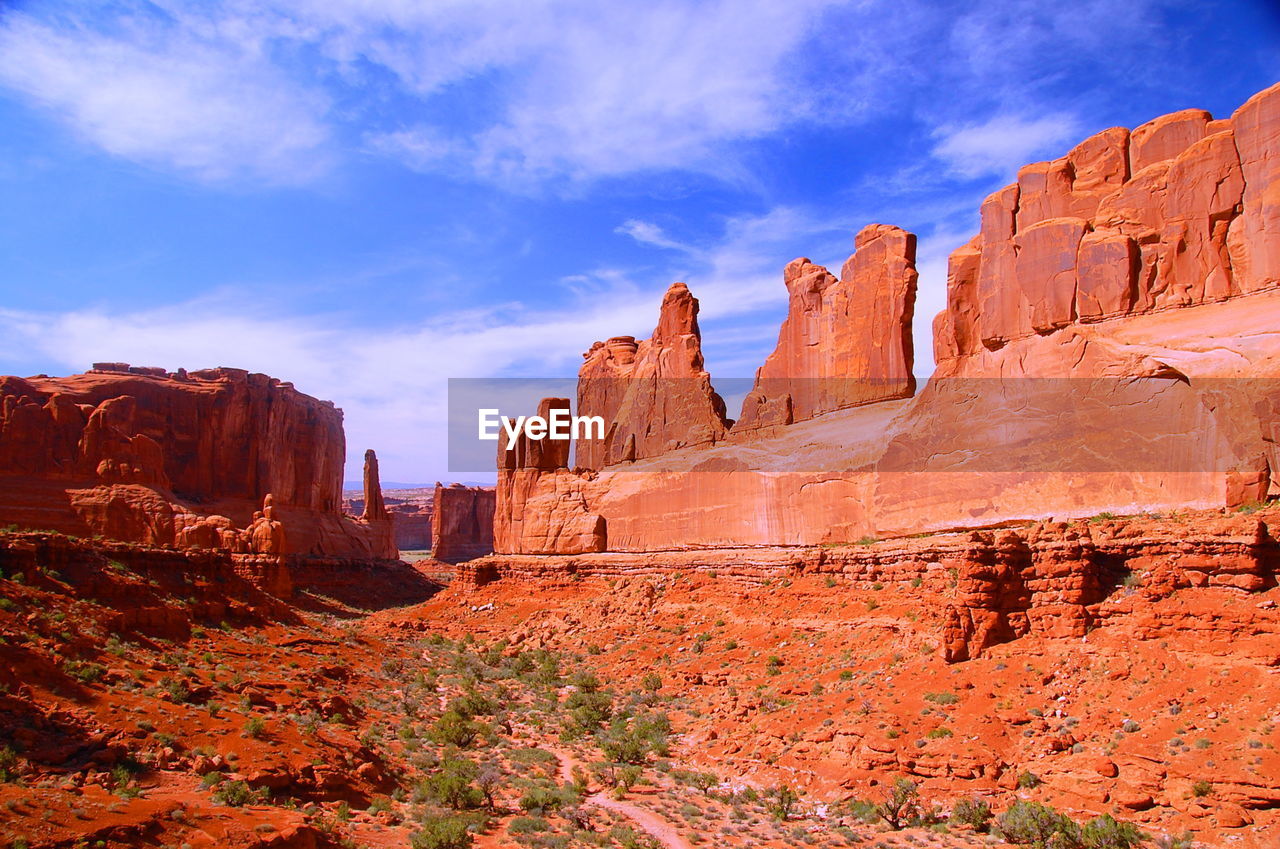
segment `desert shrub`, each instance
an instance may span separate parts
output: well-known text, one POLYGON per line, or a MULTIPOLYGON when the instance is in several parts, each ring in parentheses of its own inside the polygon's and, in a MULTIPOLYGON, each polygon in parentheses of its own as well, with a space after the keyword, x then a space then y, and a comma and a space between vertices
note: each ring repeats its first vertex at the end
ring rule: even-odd
POLYGON ((787 821, 792 814, 799 799, 798 793, 788 785, 779 785, 768 790, 766 794, 766 810, 776 819, 783 822, 787 821))
POLYGON ((670 724, 664 713, 649 717, 638 717, 629 722, 619 717, 599 738, 599 745, 606 758, 616 763, 640 765, 647 763, 650 754, 665 755, 669 747, 670 724))
POLYGON ((473 844, 473 839, 468 830, 466 821, 457 817, 433 817, 424 821, 421 829, 410 837, 410 846, 414 849, 469 849, 473 844))
POLYGON ((879 821, 880 817, 875 803, 871 801, 863 799, 853 799, 846 802, 848 814, 853 817, 869 824, 873 824, 879 821))
POLYGON ((559 789, 542 786, 536 786, 528 789, 520 799, 519 805, 524 811, 544 813, 555 811, 573 802, 572 791, 567 792, 563 789, 559 789))
POLYGON ((448 709, 453 711, 468 719, 477 716, 488 716, 497 712, 500 707, 497 701, 475 690, 469 690, 464 694, 452 700, 448 705, 448 709))
POLYGON ((75 660, 68 660, 63 663, 63 670, 66 674, 82 683, 89 684, 98 681, 106 673, 106 668, 100 664, 75 660))
POLYGON ((481 729, 479 724, 454 710, 446 710, 432 726, 430 733, 431 738, 438 743, 456 746, 460 748, 465 748, 471 744, 479 734, 481 729))
POLYGON ((1086 823, 1081 832, 1082 843, 1085 849, 1130 849, 1147 841, 1148 837, 1132 823, 1117 821, 1107 813, 1086 823))
POLYGON ((556 755, 546 750, 535 747, 529 747, 511 750, 507 756, 513 763, 530 764, 541 764, 548 765, 556 763, 556 755))
POLYGON ((924 694, 924 699, 933 703, 943 705, 950 705, 958 702, 959 698, 954 692, 946 691, 941 692, 933 692, 924 694))
POLYGON ((705 795, 709 794, 710 790, 719 783, 719 779, 715 774, 707 772, 689 771, 682 771, 675 774, 676 779, 700 790, 705 795))
POLYGON ((1024 771, 1017 777, 1017 787, 1020 789, 1034 789, 1040 785, 1043 781, 1036 775, 1029 771, 1024 771))
POLYGON ((18 756, 11 746, 0 747, 0 782, 10 782, 16 780, 17 776, 18 756))
POLYGON ((245 781, 237 780, 235 781, 222 781, 212 795, 215 801, 230 807, 240 807, 254 800, 256 794, 245 781))
POLYGON ((480 771, 474 762, 464 759, 448 759, 443 762, 439 771, 421 780, 415 793, 415 798, 419 800, 429 799, 443 805, 457 810, 461 810, 479 807, 484 800, 483 792, 472 783, 480 771))
POLYGON ((534 834, 550 830, 550 825, 546 820, 539 817, 523 816, 518 816, 511 820, 507 827, 508 833, 515 835, 534 834))
POLYGON ((1213 786, 1208 780, 1200 779, 1193 783, 1191 790, 1193 796, 1198 797, 1204 797, 1210 795, 1213 791, 1213 786))
POLYGON ((1016 800, 1000 817, 998 823, 999 834, 1009 843, 1029 846, 1033 849, 1069 849, 1080 846, 1081 831, 1078 825, 1064 815, 1041 803, 1016 800))
POLYGON ((920 811, 920 800, 917 785, 905 778, 898 778, 886 792, 882 801, 876 808, 878 814, 893 830, 899 830, 918 818, 920 811))
POLYGON ((948 728, 944 726, 935 728, 926 733, 926 737, 930 739, 939 739, 953 736, 953 732, 948 728))
POLYGON ((641 685, 644 690, 650 693, 656 693, 661 689, 662 683, 662 679, 657 673, 649 672, 642 678, 641 685))
POLYGON ((254 716, 248 719, 243 727, 243 732, 244 736, 254 739, 260 739, 265 735, 266 725, 265 721, 262 717, 254 716))
POLYGON ((978 832, 984 832, 988 830, 993 814, 989 803, 980 799, 959 800, 954 806, 950 818, 953 823, 968 825, 978 832))
POLYGON ((577 675, 574 680, 586 682, 586 686, 581 685, 565 699, 565 708, 570 712, 571 722, 571 730, 588 733, 597 729, 611 718, 613 714, 612 698, 610 694, 599 689, 599 682, 592 676, 577 675))

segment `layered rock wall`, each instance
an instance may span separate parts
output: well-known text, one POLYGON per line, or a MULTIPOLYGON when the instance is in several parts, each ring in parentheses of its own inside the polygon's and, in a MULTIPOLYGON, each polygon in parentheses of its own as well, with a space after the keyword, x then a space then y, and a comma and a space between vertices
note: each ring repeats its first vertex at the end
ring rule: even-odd
MULTIPOLYGON (((607 538, 605 519, 588 509, 586 491, 592 473, 580 474, 568 469, 570 442, 531 440, 523 432, 510 450, 499 441, 494 524, 494 551, 535 554, 576 553, 605 550, 607 538)), ((547 398, 539 404, 538 415, 547 419, 553 409, 570 410, 568 398, 547 398)))
POLYGON ((264 553, 395 557, 389 534, 372 533, 370 525, 345 519, 341 512, 341 486, 345 444, 340 410, 267 376, 224 367, 186 373, 103 362, 86 374, 63 378, 0 378, 0 522, 156 545, 223 548, 264 553))
POLYGON ((753 389, 745 399, 740 417, 733 426, 736 433, 770 425, 787 425, 826 413, 868 403, 911 396, 915 389, 913 347, 911 331, 918 275, 915 266, 916 236, 893 226, 870 225, 855 236, 855 253, 845 262, 839 279, 806 258, 794 260, 783 270, 790 303, 776 347, 757 372, 753 389))
POLYGON ((1109 601, 1138 591, 1158 598, 1188 587, 1225 587, 1252 594, 1275 588, 1280 570, 1280 547, 1267 522, 1274 515, 1224 515, 1220 512, 1161 519, 1149 518, 1037 523, 1024 527, 829 547, 728 548, 648 553, 591 553, 574 556, 497 555, 468 563, 460 583, 475 587, 498 579, 555 582, 591 578, 611 581, 681 572, 706 572, 721 580, 756 584, 803 575, 829 575, 866 590, 892 584, 942 607, 944 614, 941 653, 950 663, 976 657, 990 647, 1024 637, 1081 638, 1106 622, 1109 601))
MULTIPOLYGON (((570 471, 566 459, 530 463, 540 449, 500 457, 495 550, 509 554, 568 554, 603 550, 645 552, 740 546, 807 545, 951 530, 989 528, 1025 520, 1242 505, 1267 499, 1280 458, 1280 340, 1273 329, 1280 321, 1280 85, 1251 98, 1228 120, 1194 110, 1164 116, 1134 130, 1110 129, 1082 142, 1060 159, 1024 167, 1015 182, 982 203, 980 233, 950 257, 947 307, 934 322, 937 371, 920 394, 912 395, 910 322, 915 282, 913 237, 879 224, 864 230, 839 280, 803 259, 787 266, 789 312, 776 346, 728 437, 698 445, 662 440, 613 442, 603 455, 579 442, 580 470, 570 471)), ((606 367, 630 370, 631 341, 619 337, 590 351, 582 380, 606 367)), ((684 416, 683 407, 653 403, 643 406, 646 434, 676 433, 698 419, 660 420, 662 410, 684 416)), ((622 399, 580 392, 580 405, 636 426, 622 399)))
POLYGON ((457 484, 447 486, 437 483, 434 498, 434 519, 432 527, 432 555, 435 559, 447 562, 459 562, 487 555, 493 551, 495 498, 494 489, 486 487, 473 487, 457 484))

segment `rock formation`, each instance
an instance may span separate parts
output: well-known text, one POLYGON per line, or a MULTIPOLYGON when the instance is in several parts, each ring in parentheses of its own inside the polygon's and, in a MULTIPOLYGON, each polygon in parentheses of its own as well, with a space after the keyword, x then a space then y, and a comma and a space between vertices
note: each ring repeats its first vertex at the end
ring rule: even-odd
POLYGON ((458 483, 447 486, 437 483, 435 490, 431 548, 433 557, 444 562, 459 562, 483 556, 493 551, 495 496, 493 488, 468 486, 458 483))
POLYGON ((578 442, 579 475, 562 460, 538 462, 539 446, 500 456, 495 548, 505 554, 580 553, 604 548, 620 552, 834 543, 923 532, 989 528, 1016 521, 1188 508, 1234 507, 1266 499, 1280 461, 1280 351, 1274 330, 1280 319, 1280 85, 1252 97, 1227 120, 1192 110, 1158 118, 1134 130, 1109 129, 1083 141, 1061 158, 1021 168, 1016 182, 983 201, 980 233, 950 256, 946 309, 934 320, 935 375, 913 396, 910 323, 914 300, 914 244, 909 233, 879 224, 863 230, 839 279, 804 259, 785 269, 790 308, 778 340, 728 437, 700 441, 683 437, 708 423, 709 395, 684 406, 650 390, 600 391, 591 382, 606 376, 630 377, 659 350, 671 355, 669 326, 677 326, 685 363, 707 382, 682 286, 669 291, 655 338, 639 345, 621 336, 592 348, 580 376, 579 411, 603 414, 613 436, 602 449, 578 442))
POLYGON ((0 378, 0 523, 159 545, 224 548, 238 552, 366 557, 395 557, 389 533, 345 519, 341 513, 341 482, 345 447, 341 412, 330 403, 316 400, 271 377, 228 368, 172 372, 117 363, 98 363, 89 373, 63 378, 0 378))
POLYGON ((1276 206, 1280 150, 1280 117, 1275 86, 1251 98, 1230 119, 1214 120, 1203 110, 1187 110, 1158 118, 1132 131, 1114 127, 1083 141, 1062 158, 1021 168, 1017 182, 989 196, 982 205, 980 235, 951 256, 948 281, 948 307, 936 324, 935 352, 942 374, 957 369, 955 360, 999 349, 1013 341, 1083 323, 1208 303, 1272 288, 1280 281, 1280 215, 1276 206))
MULTIPOLYGON (((522 432, 513 448, 508 450, 500 440, 498 450, 498 476, 493 529, 494 551, 540 554, 604 551, 606 544, 605 522, 602 517, 588 510, 585 491, 588 478, 567 469, 570 442, 532 439, 522 432)), ((553 409, 570 409, 568 398, 548 398, 539 403, 538 415, 547 418, 553 409)))
POLYGON ((855 238, 855 252, 845 263, 839 279, 806 258, 794 260, 783 271, 790 302, 776 347, 757 372, 754 388, 744 401, 741 415, 733 427, 736 432, 772 425, 785 425, 837 410, 873 402, 911 396, 915 390, 911 328, 916 293, 915 236, 895 227, 869 224, 855 238))
POLYGON ((364 500, 363 510, 361 518, 366 522, 381 521, 387 521, 389 517, 384 501, 380 483, 378 461, 374 449, 367 449, 365 455, 364 468, 363 472, 364 500))
POLYGON ((728 428, 724 402, 711 386, 710 377, 704 367, 698 318, 699 304, 684 283, 675 283, 667 290, 661 305, 658 324, 650 339, 637 343, 633 336, 620 336, 596 343, 585 353, 578 384, 578 415, 603 417, 606 424, 605 440, 583 439, 577 443, 576 466, 592 469, 653 456, 684 446, 710 445, 723 439, 728 428))

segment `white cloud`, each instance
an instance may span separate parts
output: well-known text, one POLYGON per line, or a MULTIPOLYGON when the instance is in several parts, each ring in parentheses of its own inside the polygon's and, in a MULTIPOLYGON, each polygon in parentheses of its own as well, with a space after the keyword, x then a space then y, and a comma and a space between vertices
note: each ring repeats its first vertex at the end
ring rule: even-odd
POLYGON ((666 249, 689 253, 692 249, 687 245, 670 238, 661 227, 654 223, 638 219, 629 219, 615 229, 616 233, 628 236, 640 243, 666 249))
POLYGON ((0 26, 0 81, 63 118, 85 139, 112 154, 145 163, 163 166, 210 181, 244 175, 272 182, 304 182, 325 169, 324 147, 330 133, 322 119, 327 105, 324 95, 286 80, 264 57, 230 40, 207 41, 194 34, 139 20, 120 33, 110 34, 75 25, 56 28, 19 13, 8 15, 0 26))
POLYGON ((981 124, 949 125, 940 128, 933 134, 938 141, 931 154, 946 165, 951 172, 965 178, 975 178, 993 176, 1011 179, 1019 167, 1040 157, 1061 155, 1066 152, 1066 146, 1080 137, 1080 122, 1071 115, 1058 113, 1033 117, 998 115, 981 124))
MULTIPOLYGON (((1054 134, 1062 119, 1028 120, 1043 99, 1039 87, 1072 72, 1066 64, 1114 58, 1119 45, 1157 44, 1156 0, 1097 0, 1054 8, 1019 0, 1015 8, 939 7, 922 0, 657 0, 644 4, 600 4, 591 0, 437 0, 219 0, 204 5, 165 0, 62 4, 11 9, 0 18, 0 83, 50 108, 83 137, 113 154, 213 179, 240 174, 299 181, 322 171, 329 154, 369 152, 398 158, 410 167, 526 188, 669 170, 692 171, 741 182, 746 174, 743 145, 797 127, 848 126, 887 108, 903 115, 927 104, 943 122, 980 108, 1004 116, 983 127, 950 126, 940 141, 940 153, 965 175, 986 173, 1054 134)), ((1150 52, 1133 49, 1127 62, 1140 66, 1150 52)))

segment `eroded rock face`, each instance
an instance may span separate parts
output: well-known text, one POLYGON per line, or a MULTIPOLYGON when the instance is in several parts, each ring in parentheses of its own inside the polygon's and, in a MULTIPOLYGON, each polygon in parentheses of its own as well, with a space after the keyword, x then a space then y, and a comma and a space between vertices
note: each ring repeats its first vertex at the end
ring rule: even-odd
MULTIPOLYGON (((589 476, 567 469, 570 443, 566 441, 531 440, 523 432, 510 450, 500 440, 498 450, 498 474, 494 523, 494 550, 513 553, 537 554, 597 552, 606 549, 605 519, 587 508, 589 476)), ((571 409, 567 398, 547 398, 540 402, 537 415, 548 418, 553 409, 571 409)))
POLYGON ((935 353, 943 373, 954 370, 954 360, 997 350, 1013 341, 1083 323, 1209 303, 1273 287, 1280 281, 1280 181, 1280 85, 1252 97, 1229 119, 1216 121, 1200 109, 1162 116, 1130 132, 1122 128, 1109 129, 1082 142, 1061 159, 1025 166, 1015 183, 989 196, 983 205, 980 236, 951 256, 947 314, 936 322, 935 353))
POLYGON ((459 562, 483 556, 493 552, 495 495, 494 489, 486 487, 471 487, 455 483, 447 487, 437 482, 434 499, 434 518, 432 530, 432 556, 444 562, 459 562))
POLYGON ((369 525, 342 519, 341 482, 345 448, 341 410, 296 391, 291 385, 263 375, 227 368, 169 373, 161 369, 103 362, 87 373, 64 378, 0 378, 0 522, 157 545, 222 548, 237 552, 395 557, 391 535, 371 532, 369 525))
POLYGON ((915 389, 911 327, 916 293, 915 236, 896 227, 876 224, 865 227, 855 238, 855 253, 845 262, 839 279, 804 257, 793 261, 783 270, 790 303, 775 349, 757 372, 755 385, 747 397, 733 431, 740 432, 772 425, 787 425, 832 411, 888 399, 909 397, 915 389))
POLYGON ((698 322, 698 303, 684 283, 674 283, 662 300, 658 324, 650 338, 637 343, 633 337, 621 336, 595 343, 585 354, 578 385, 578 414, 603 417, 606 424, 605 440, 579 440, 576 461, 579 467, 592 469, 653 456, 682 447, 711 444, 723 439, 728 428, 723 401, 713 388, 704 366, 698 322))
MULTIPOLYGON (((912 237, 879 224, 863 231, 840 279, 802 258, 785 269, 791 305, 778 342, 728 439, 649 453, 615 441, 627 463, 588 464, 593 474, 574 475, 560 461, 544 467, 507 460, 506 469, 544 468, 540 474, 507 474, 519 495, 499 500, 499 553, 582 552, 582 533, 563 530, 565 519, 601 518, 611 551, 642 552, 715 547, 828 544, 930 531, 970 530, 1046 518, 1233 507, 1260 501, 1276 491, 1273 471, 1280 466, 1280 350, 1273 327, 1280 321, 1280 182, 1280 85, 1249 99, 1230 119, 1214 120, 1198 110, 1166 116, 1132 131, 1114 128, 1088 138, 1057 160, 1025 166, 1014 183, 983 201, 980 233, 950 256, 946 309, 934 320, 936 371, 924 391, 912 394, 909 325, 915 278, 912 237), (889 380, 870 395, 848 394, 878 375, 889 380)), ((592 349, 584 375, 604 366, 631 369, 639 346, 621 336, 592 349)), ((648 432, 664 432, 687 423, 654 420, 648 432)), ((622 407, 619 398, 596 405, 604 414, 622 407)), ((979 636, 988 625, 958 623, 979 636)))

